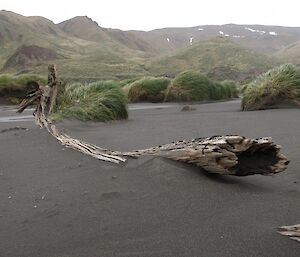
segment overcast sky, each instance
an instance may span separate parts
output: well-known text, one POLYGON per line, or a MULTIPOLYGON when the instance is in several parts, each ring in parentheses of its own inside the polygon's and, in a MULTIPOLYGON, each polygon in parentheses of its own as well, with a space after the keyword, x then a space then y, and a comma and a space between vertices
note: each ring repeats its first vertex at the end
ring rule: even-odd
POLYGON ((101 27, 117 28, 125 30, 133 29, 146 30, 167 27, 178 27, 193 26, 211 24, 224 24, 228 23, 247 24, 281 25, 286 26, 296 26, 300 27, 300 0, 253 0, 249 1, 241 0, 167 0, 109 0, 105 1, 89 0, 70 0, 66 1, 62 0, 0 0, 0 9, 12 11, 27 16, 32 16, 34 15, 43 16, 57 23, 76 16, 88 16, 97 22, 101 27))

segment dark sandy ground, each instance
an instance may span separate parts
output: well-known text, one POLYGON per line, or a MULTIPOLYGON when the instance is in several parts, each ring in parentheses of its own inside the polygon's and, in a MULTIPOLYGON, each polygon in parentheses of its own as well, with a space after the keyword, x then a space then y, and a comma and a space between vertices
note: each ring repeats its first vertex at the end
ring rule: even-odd
MULTIPOLYGON (((130 112, 130 120, 103 124, 72 122, 59 123, 58 127, 65 127, 68 134, 105 147, 120 150, 129 150, 146 147, 181 139, 222 134, 239 134, 251 137, 272 136, 275 142, 283 145, 283 152, 292 160, 287 171, 272 177, 257 176, 243 177, 226 177, 209 175, 193 167, 159 158, 149 157, 133 160, 121 166, 102 162, 69 149, 65 149, 45 131, 36 127, 30 119, 5 122, 7 116, 15 115, 7 108, 0 112, 0 257, 108 257, 112 256, 199 257, 255 257, 300 257, 300 244, 276 233, 276 228, 281 225, 295 224, 300 222, 300 114, 299 109, 289 109, 246 112, 239 112, 239 101, 197 105, 195 111, 181 112, 181 106, 171 106, 155 108, 133 108, 130 112), (5 130, 19 125, 29 130, 5 130)), ((31 113, 26 111, 25 116, 31 113)))

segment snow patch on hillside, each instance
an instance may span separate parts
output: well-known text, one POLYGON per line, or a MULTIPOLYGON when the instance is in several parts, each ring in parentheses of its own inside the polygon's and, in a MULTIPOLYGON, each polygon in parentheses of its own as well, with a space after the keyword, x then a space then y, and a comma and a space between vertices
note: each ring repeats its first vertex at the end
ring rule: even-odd
POLYGON ((219 31, 219 34, 226 37, 239 38, 244 38, 245 36, 236 35, 232 35, 222 32, 224 31, 219 31))
POLYGON ((246 30, 253 32, 258 33, 262 35, 266 33, 265 31, 257 30, 247 27, 245 27, 245 31, 246 30))
POLYGON ((269 32, 269 35, 276 36, 279 34, 275 32, 269 32))

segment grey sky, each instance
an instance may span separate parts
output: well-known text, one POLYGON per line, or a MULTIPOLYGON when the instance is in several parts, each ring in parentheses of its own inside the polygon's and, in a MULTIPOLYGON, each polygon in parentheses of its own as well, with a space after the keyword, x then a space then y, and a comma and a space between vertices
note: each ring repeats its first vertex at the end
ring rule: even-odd
POLYGON ((158 28, 179 26, 177 27, 204 25, 209 24, 224 24, 228 23, 249 24, 281 25, 286 26, 300 26, 300 20, 299 16, 300 4, 299 0, 270 1, 258 0, 245 1, 231 0, 172 0, 109 0, 105 1, 87 0, 68 0, 70 1, 56 0, 47 1, 41 0, 0 0, 0 9, 8 10, 19 13, 26 16, 31 16, 36 15, 43 16, 57 23, 75 16, 81 16, 86 15, 99 23, 101 27, 119 28, 125 30, 133 29, 148 30, 158 28))

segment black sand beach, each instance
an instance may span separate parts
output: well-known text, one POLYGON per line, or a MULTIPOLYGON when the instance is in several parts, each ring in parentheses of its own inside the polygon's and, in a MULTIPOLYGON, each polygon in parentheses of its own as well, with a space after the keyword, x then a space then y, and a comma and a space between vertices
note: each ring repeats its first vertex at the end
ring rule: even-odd
POLYGON ((16 115, 11 109, 1 108, 0 116, 0 257, 108 257, 112 256, 149 257, 298 257, 300 253, 300 244, 276 233, 277 226, 300 223, 300 109, 287 109, 245 112, 239 112, 240 101, 217 103, 195 105, 196 111, 180 112, 182 106, 148 105, 134 105, 129 113, 129 120, 107 123, 62 122, 58 124, 58 128, 65 128, 67 134, 101 146, 117 150, 130 150, 148 147, 182 139, 227 134, 238 134, 250 137, 272 136, 275 143, 282 145, 284 154, 292 161, 285 172, 271 177, 258 176, 242 177, 229 177, 210 175, 194 167, 154 157, 145 157, 120 165, 102 162, 69 149, 65 149, 44 130, 37 128, 29 116, 32 111, 25 112, 25 118, 21 121, 5 118, 16 115), (8 130, 17 126, 23 127, 27 130, 8 130))

